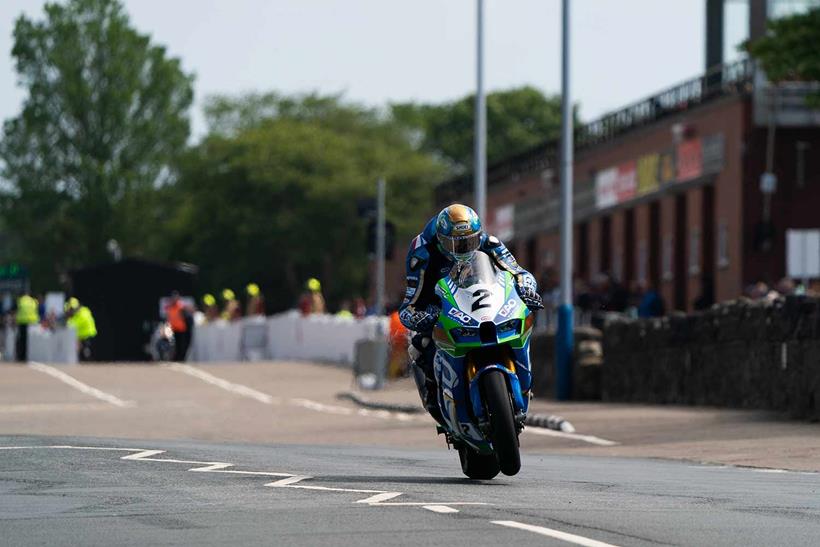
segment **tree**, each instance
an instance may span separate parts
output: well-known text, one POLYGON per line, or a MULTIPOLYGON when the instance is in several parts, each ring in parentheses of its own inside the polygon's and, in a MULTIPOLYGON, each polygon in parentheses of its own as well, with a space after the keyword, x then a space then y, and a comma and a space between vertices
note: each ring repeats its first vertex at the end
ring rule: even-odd
POLYGON ((286 97, 270 94, 233 98, 219 97, 208 100, 205 113, 214 130, 181 160, 179 183, 169 188, 167 202, 178 206, 166 228, 165 255, 199 264, 202 290, 217 290, 223 286, 239 287, 252 280, 262 285, 273 309, 292 307, 307 277, 320 277, 330 302, 366 294, 370 261, 366 253, 365 222, 357 217, 356 206, 360 198, 374 196, 376 179, 383 175, 388 182, 388 218, 397 225, 398 240, 407 240, 420 229, 432 205, 432 185, 441 178, 442 168, 432 158, 415 150, 400 127, 379 112, 347 103, 335 96, 286 97))
POLYGON ((17 243, 22 258, 29 263, 38 283, 53 283, 59 272, 105 258, 105 242, 115 237, 127 253, 141 252, 155 219, 152 215, 155 191, 169 175, 168 166, 185 145, 189 134, 187 111, 192 101, 192 76, 183 72, 177 59, 167 57, 166 50, 132 28, 129 19, 118 0, 69 0, 65 5, 46 4, 44 20, 34 21, 22 15, 15 21, 13 53, 20 84, 28 90, 21 115, 5 122, 0 147, 0 171, 8 183, 1 194, 5 224, 17 243))
MULTIPOLYGON (((815 8, 804 13, 773 20, 768 23, 769 34, 753 42, 747 42, 742 47, 758 60, 769 79, 775 82, 790 81, 820 81, 820 8, 815 8)), ((807 97, 811 105, 820 107, 820 93, 815 93, 807 97)))
MULTIPOLYGON (((560 96, 547 97, 534 87, 527 86, 509 90, 495 92, 487 94, 487 157, 490 164, 538 145, 549 139, 558 137, 560 129, 560 96)), ((455 101, 436 105, 408 103, 392 104, 392 113, 398 121, 405 125, 423 150, 430 152, 447 163, 454 175, 472 170, 474 127, 474 94, 455 101)))

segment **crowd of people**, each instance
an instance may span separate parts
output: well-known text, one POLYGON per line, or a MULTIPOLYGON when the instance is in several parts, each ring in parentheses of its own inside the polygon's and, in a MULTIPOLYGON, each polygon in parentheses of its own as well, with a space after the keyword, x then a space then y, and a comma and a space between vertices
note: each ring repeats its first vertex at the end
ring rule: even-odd
POLYGON ((28 360, 29 354, 28 341, 29 329, 38 325, 44 329, 52 331, 65 326, 72 328, 76 332, 77 344, 77 356, 80 361, 88 361, 92 359, 93 353, 93 342, 97 334, 96 324, 92 311, 75 297, 71 297, 66 300, 61 313, 53 309, 47 310, 43 296, 37 298, 26 292, 17 298, 16 304, 7 316, 6 328, 15 327, 16 333, 14 346, 15 360, 19 362, 24 362, 28 360))

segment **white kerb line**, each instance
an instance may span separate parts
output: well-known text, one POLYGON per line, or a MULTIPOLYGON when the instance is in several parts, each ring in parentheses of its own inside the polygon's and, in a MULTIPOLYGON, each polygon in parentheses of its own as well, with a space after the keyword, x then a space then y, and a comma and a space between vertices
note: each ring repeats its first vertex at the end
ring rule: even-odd
POLYGON ((529 427, 525 429, 525 433, 529 434, 530 433, 538 435, 556 437, 576 440, 600 446, 615 446, 621 443, 590 435, 586 435, 575 433, 569 433, 565 432, 533 427, 529 427))
POLYGON ((560 531, 544 527, 526 524, 515 521, 490 521, 494 524, 527 531, 585 547, 617 547, 615 545, 560 531))
POLYGON ((277 404, 280 402, 277 398, 244 385, 231 382, 222 378, 220 378, 193 366, 181 364, 165 364, 164 366, 172 370, 190 375, 210 384, 221 388, 232 393, 253 399, 265 404, 277 404))
POLYGON ((60 370, 54 367, 37 362, 29 362, 28 367, 51 376, 80 391, 115 406, 123 408, 136 406, 133 401, 125 401, 113 395, 100 390, 82 382, 60 370))

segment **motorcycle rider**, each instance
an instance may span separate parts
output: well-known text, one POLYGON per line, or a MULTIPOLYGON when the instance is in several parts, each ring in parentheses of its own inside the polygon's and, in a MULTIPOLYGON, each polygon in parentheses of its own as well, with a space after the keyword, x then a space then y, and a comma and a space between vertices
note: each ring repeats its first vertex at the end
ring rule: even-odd
POLYGON ((525 305, 534 310, 543 308, 542 299, 538 293, 535 278, 520 266, 505 245, 497 238, 484 232, 479 218, 473 209, 461 204, 451 204, 429 221, 422 232, 412 240, 406 262, 406 279, 407 285, 404 299, 400 307, 400 319, 403 325, 416 333, 412 338, 409 352, 413 361, 414 375, 419 392, 426 409, 437 422, 443 423, 437 399, 437 386, 433 369, 435 350, 431 337, 432 330, 437 321, 441 308, 435 289, 438 280, 446 276, 456 261, 469 261, 477 250, 488 254, 496 266, 513 274, 517 291, 525 305))

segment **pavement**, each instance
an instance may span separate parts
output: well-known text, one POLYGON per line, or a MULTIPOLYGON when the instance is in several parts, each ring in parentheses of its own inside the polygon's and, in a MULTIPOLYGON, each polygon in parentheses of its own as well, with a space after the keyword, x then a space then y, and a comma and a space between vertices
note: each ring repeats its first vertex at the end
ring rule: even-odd
MULTIPOLYGON (((707 409, 535 401, 533 411, 563 415, 577 427, 576 435, 529 428, 522 434, 523 467, 518 476, 471 482, 461 475, 456 452, 448 451, 425 415, 362 409, 336 395, 352 388, 349 370, 305 363, 226 363, 207 365, 0 365, 0 525, 4 545, 270 544, 293 545, 412 545, 517 543, 546 545, 818 545, 820 536, 820 424, 793 422, 766 413, 707 409)), ((415 403, 417 396, 411 383, 401 381, 365 397, 390 403, 415 403)))

